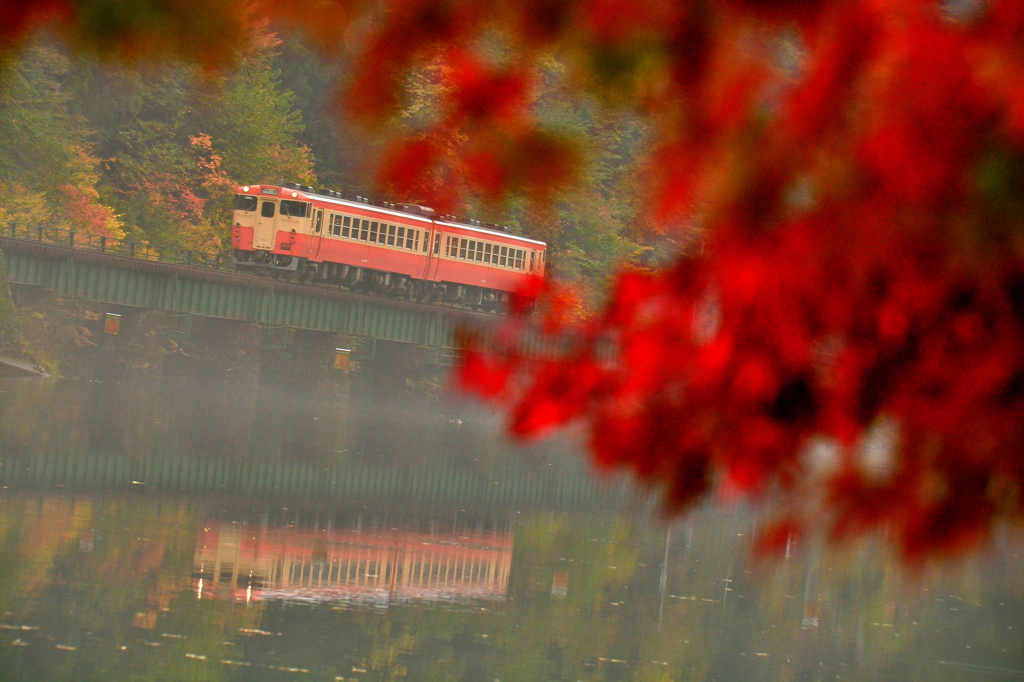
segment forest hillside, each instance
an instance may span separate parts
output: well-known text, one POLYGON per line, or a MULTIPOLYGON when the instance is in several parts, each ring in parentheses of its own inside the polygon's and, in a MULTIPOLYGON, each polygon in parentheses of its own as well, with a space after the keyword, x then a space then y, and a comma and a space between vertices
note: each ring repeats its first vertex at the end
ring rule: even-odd
MULTIPOLYGON (((74 53, 43 34, 29 43, 5 64, 0 75, 0 226, 37 225, 212 252, 226 250, 232 197, 237 185, 285 180, 395 201, 424 201, 424 196, 398 196, 379 186, 382 140, 421 129, 435 116, 444 79, 428 66, 407 81, 404 106, 381 128, 371 132, 351 121, 336 94, 350 75, 343 53, 334 58, 309 49, 298 36, 258 26, 232 68, 214 73, 189 62, 119 65, 74 53)), ((551 243, 551 262, 560 276, 595 296, 617 263, 637 260, 654 250, 633 233, 636 169, 646 141, 646 127, 637 117, 607 112, 566 87, 559 63, 551 61, 533 104, 545 125, 568 140, 587 140, 582 179, 541 209, 521 197, 487 203, 461 190, 462 203, 448 210, 505 224, 551 243)), ((437 186, 423 193, 437 196, 437 186)))

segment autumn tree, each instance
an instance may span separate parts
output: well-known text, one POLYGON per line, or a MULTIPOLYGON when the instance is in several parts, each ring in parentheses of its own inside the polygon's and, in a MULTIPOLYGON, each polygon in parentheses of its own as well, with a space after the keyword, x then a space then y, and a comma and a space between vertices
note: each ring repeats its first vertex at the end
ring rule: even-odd
POLYGON ((69 69, 68 60, 56 50, 41 43, 30 45, 0 83, 0 224, 51 224, 101 235, 117 236, 121 234, 121 224, 112 210, 100 201, 96 186, 99 179, 98 160, 92 155, 87 122, 68 107, 72 94, 66 82, 69 69))
POLYGON ((178 63, 155 65, 137 71, 83 59, 75 62, 79 85, 77 99, 84 115, 97 130, 96 153, 104 159, 101 189, 106 200, 120 213, 132 237, 151 241, 218 251, 226 235, 233 194, 238 184, 276 181, 280 175, 312 183, 312 158, 295 137, 302 129, 302 114, 293 107, 294 97, 283 84, 272 62, 279 39, 256 26, 251 43, 230 70, 220 74, 204 74, 193 65, 178 63))

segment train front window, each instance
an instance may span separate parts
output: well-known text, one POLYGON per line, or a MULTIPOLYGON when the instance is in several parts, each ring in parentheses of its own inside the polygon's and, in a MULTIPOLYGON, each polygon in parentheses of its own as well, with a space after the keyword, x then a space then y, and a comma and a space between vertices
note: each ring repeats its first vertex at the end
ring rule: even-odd
POLYGON ((273 218, 275 214, 275 203, 271 201, 264 201, 261 208, 261 216, 265 218, 273 218))
POLYGON ((280 212, 282 216, 299 217, 304 217, 308 215, 308 207, 311 205, 306 202, 304 202, 289 200, 282 200, 280 212))
POLYGON ((257 207, 257 198, 253 196, 243 195, 236 195, 235 199, 234 208, 236 210, 247 212, 255 211, 257 207))

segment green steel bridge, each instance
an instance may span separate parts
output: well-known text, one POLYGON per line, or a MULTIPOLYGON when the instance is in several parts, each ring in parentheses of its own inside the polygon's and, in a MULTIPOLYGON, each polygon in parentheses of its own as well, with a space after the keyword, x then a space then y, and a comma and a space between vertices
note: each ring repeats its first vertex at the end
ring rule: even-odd
MULTIPOLYGON (((304 329, 340 334, 359 339, 402 342, 440 350, 442 358, 453 353, 458 330, 468 330, 487 338, 489 331, 500 323, 502 317, 458 308, 366 295, 329 286, 285 282, 236 272, 225 254, 209 254, 53 229, 10 226, 0 236, 7 277, 11 284, 44 288, 64 300, 167 312, 175 324, 169 332, 188 335, 192 316, 228 319, 257 325, 270 330, 304 329)), ((525 351, 537 354, 557 353, 563 342, 538 336, 522 341, 525 351)))
POLYGON ((77 451, 15 456, 0 454, 0 483, 7 491, 130 491, 143 494, 206 495, 218 493, 259 499, 274 498, 333 501, 395 500, 418 505, 450 505, 502 508, 517 507, 554 510, 589 508, 620 508, 644 501, 648 497, 625 479, 599 479, 581 469, 554 473, 548 470, 517 467, 488 472, 468 470, 455 464, 400 467, 378 463, 355 463, 330 466, 278 459, 239 460, 157 453, 145 457, 77 451))

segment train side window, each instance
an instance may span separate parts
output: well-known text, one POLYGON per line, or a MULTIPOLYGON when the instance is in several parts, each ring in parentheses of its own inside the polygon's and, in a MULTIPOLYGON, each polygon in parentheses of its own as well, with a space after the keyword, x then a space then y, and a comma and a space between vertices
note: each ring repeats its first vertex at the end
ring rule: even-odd
MULTIPOLYGON (((404 240, 405 228, 399 225, 397 233, 397 239, 396 244, 399 249, 403 248, 404 244, 404 240)), ((411 240, 411 228, 410 230, 410 242, 411 240)))
POLYGON ((317 212, 315 224, 315 233, 320 235, 322 227, 323 211, 321 210, 317 212))
POLYGON ((478 240, 476 250, 476 256, 475 260, 478 262, 482 262, 484 250, 484 243, 479 241, 478 240))
POLYGON ((500 266, 505 267, 506 265, 507 247, 503 246, 502 245, 500 253, 500 266))
POLYGON ((486 243, 485 246, 484 258, 484 262, 488 264, 491 262, 491 249, 492 247, 490 243, 486 243))
POLYGON ((412 230, 411 228, 406 231, 406 249, 411 250, 418 249, 419 241, 419 234, 418 230, 412 230))
POLYGON ((387 235, 388 233, 387 244, 390 246, 395 246, 396 225, 389 225, 387 235))
MULTIPOLYGON (((378 239, 377 235, 378 233, 378 222, 375 221, 370 223, 370 235, 369 239, 370 243, 377 243, 378 239)), ((381 242, 382 244, 383 240, 382 238, 381 242)))
POLYGON ((251 212, 256 210, 257 204, 257 198, 253 196, 243 195, 236 195, 235 200, 234 209, 246 212, 251 212))
POLYGON ((534 264, 536 252, 531 250, 530 255, 530 263, 529 268, 530 272, 534 272, 534 264))
POLYGON ((341 236, 345 238, 349 238, 350 234, 351 216, 344 216, 342 229, 341 236))
POLYGON ((468 240, 464 239, 461 239, 460 247, 459 252, 459 258, 465 261, 466 257, 466 253, 468 244, 468 240))
MULTIPOLYGON (((440 249, 440 240, 441 236, 440 233, 435 233, 434 251, 434 255, 439 255, 440 249)), ((427 241, 428 243, 429 232, 427 237, 425 237, 424 244, 426 249, 427 241)))
MULTIPOLYGON (((420 230, 413 230, 414 235, 414 239, 413 244, 410 248, 415 251, 419 251, 420 239, 420 230)), ((407 241, 408 243, 408 236, 407 241)))
POLYGON ((522 270, 524 269, 523 265, 524 261, 524 251, 516 249, 516 269, 522 270))
POLYGON ((367 241, 369 221, 365 220, 362 221, 361 230, 360 229, 360 220, 357 218, 354 219, 353 238, 355 238, 355 232, 359 233, 358 237, 360 241, 367 241))

